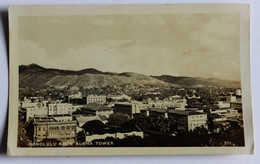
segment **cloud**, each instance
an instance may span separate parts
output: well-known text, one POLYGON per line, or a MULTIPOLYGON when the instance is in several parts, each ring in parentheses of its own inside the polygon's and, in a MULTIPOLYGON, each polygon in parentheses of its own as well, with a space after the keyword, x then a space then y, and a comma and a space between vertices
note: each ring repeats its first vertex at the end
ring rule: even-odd
POLYGON ((157 75, 165 74, 187 76, 214 77, 220 77, 215 72, 227 73, 227 78, 234 79, 240 79, 239 69, 240 61, 239 15, 233 14, 173 14, 133 15, 98 15, 58 17, 60 16, 42 17, 22 17, 19 26, 19 34, 21 41, 20 48, 21 63, 28 64, 32 62, 38 62, 47 67, 55 67, 65 69, 82 69, 90 67, 96 68, 103 71, 122 72, 137 72, 146 74, 157 75))
POLYGON ((134 42, 131 40, 109 40, 104 43, 104 41, 96 42, 86 45, 86 47, 78 48, 73 48, 67 51, 64 55, 63 60, 58 64, 68 67, 70 63, 74 68, 76 64, 80 68, 95 68, 107 72, 135 72, 144 74, 149 75, 161 75, 163 74, 178 75, 178 71, 173 63, 175 58, 169 50, 158 47, 147 47, 143 45, 136 45, 132 44, 128 46, 121 46, 127 44, 134 42), (81 59, 79 63, 79 59, 81 59), (70 57, 73 56, 73 58, 70 57))
POLYGON ((39 43, 32 41, 25 41, 20 39, 19 42, 18 46, 19 58, 19 63, 20 65, 25 64, 37 63, 41 64, 45 64, 46 63, 42 63, 48 59, 49 59, 50 56, 49 55, 44 49, 40 47, 39 43))

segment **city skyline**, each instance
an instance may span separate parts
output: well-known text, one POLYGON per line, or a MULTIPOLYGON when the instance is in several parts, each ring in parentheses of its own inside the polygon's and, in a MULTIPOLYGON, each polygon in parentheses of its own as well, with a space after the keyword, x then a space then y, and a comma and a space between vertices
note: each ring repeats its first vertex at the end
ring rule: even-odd
POLYGON ((103 15, 73 16, 45 16, 23 17, 19 20, 19 50, 21 58, 19 58, 19 64, 27 65, 31 63, 36 63, 44 67, 51 68, 74 70, 79 70, 87 68, 94 68, 106 72, 134 72, 152 76, 164 75, 215 78, 240 81, 240 42, 239 31, 240 23, 238 14, 232 14, 173 14, 169 15, 165 14, 141 15, 103 15))

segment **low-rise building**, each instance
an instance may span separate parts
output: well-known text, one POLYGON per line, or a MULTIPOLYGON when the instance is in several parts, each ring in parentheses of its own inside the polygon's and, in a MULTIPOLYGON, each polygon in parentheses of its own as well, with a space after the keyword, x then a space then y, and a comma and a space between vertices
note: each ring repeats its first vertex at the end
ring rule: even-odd
POLYGON ((27 97, 29 98, 25 97, 24 98, 22 102, 21 100, 21 107, 24 108, 30 107, 38 103, 43 101, 43 97, 27 97))
POLYGON ((31 117, 31 119, 35 117, 36 116, 47 116, 47 114, 48 108, 46 107, 39 107, 35 106, 37 107, 27 107, 26 110, 26 121, 28 121, 31 117))
POLYGON ((237 100, 236 96, 230 95, 228 96, 226 96, 226 101, 230 103, 233 102, 237 102, 237 100))
POLYGON ((123 94, 121 95, 108 95, 107 98, 117 101, 115 100, 126 100, 130 101, 131 99, 131 97, 127 95, 123 94))
POLYGON ((106 96, 102 95, 97 96, 99 95, 88 95, 86 98, 87 102, 86 100, 87 104, 93 103, 97 103, 104 104, 106 101, 106 96))
POLYGON ((220 115, 213 113, 212 114, 208 114, 208 119, 214 122, 219 122, 228 120, 226 119, 228 118, 222 115, 220 115))
POLYGON ((98 116, 101 115, 106 116, 108 118, 110 114, 113 114, 114 113, 113 109, 102 104, 90 103, 92 104, 88 104, 83 108, 86 108, 90 113, 90 115, 98 116))
POLYGON ((52 140, 54 139, 58 141, 63 145, 72 145, 76 143, 77 133, 76 134, 77 121, 74 121, 67 117, 70 117, 68 116, 63 116, 59 115, 59 116, 39 117, 34 119, 34 133, 33 137, 34 139, 34 143, 37 143, 42 142, 45 140, 52 140))
POLYGON ((65 102, 66 102, 70 103, 74 105, 84 105, 88 102, 85 101, 87 101, 86 97, 83 96, 81 92, 78 92, 78 93, 70 95, 65 97, 65 102))
POLYGON ((239 111, 240 112, 242 112, 242 102, 232 102, 231 104, 230 102, 230 107, 233 109, 235 109, 239 111))
POLYGON ((26 120, 27 122, 30 118, 34 118, 35 115, 39 116, 43 115, 41 116, 45 115, 45 117, 48 113, 48 107, 42 102, 38 102, 34 103, 30 103, 30 105, 26 104, 28 105, 24 108, 26 112, 26 120))
POLYGON ((62 114, 60 115, 65 114, 73 114, 71 113, 75 111, 76 110, 72 108, 72 104, 66 103, 51 103, 49 104, 48 105, 48 111, 49 109, 48 113, 49 111, 48 115, 57 115, 62 114))
POLYGON ((144 102, 147 103, 150 107, 159 108, 165 108, 163 109, 174 108, 180 110, 185 110, 185 106, 187 105, 187 100, 185 98, 181 98, 176 96, 171 96, 163 100, 159 100, 158 98, 154 99, 156 100, 148 99, 144 102))
POLYGON ((227 114, 228 109, 218 109, 216 110, 210 110, 211 115, 212 114, 225 115, 227 114))
POLYGON ((141 112, 141 109, 145 109, 151 106, 152 105, 146 104, 145 104, 137 102, 127 103, 129 102, 123 102, 121 103, 116 103, 115 106, 115 113, 124 113, 128 114, 132 119, 133 117, 134 116, 132 115, 137 114, 141 112))
POLYGON ((233 118, 242 118, 242 113, 239 113, 238 110, 232 109, 228 109, 226 116, 229 120, 233 118))
POLYGON ((208 128, 207 121, 207 115, 206 113, 190 111, 176 111, 170 110, 168 115, 170 116, 168 117, 178 118, 180 123, 181 123, 186 130, 191 131, 192 131, 199 127, 208 128))
POLYGON ((236 102, 242 103, 242 96, 236 96, 237 101, 236 102))
POLYGON ((236 89, 236 92, 235 92, 237 96, 242 96, 242 94, 241 89, 236 89))
POLYGON ((189 131, 192 131, 198 127, 203 127, 207 129, 208 128, 207 121, 207 115, 206 113, 190 111, 171 110, 167 109, 155 108, 150 108, 146 110, 141 110, 148 116, 161 116, 167 118, 172 118, 177 119, 179 123, 183 126, 183 129, 185 129, 189 131))
POLYGON ((232 104, 230 102, 222 101, 216 101, 215 104, 217 106, 221 109, 222 108, 230 108, 230 104, 232 104))

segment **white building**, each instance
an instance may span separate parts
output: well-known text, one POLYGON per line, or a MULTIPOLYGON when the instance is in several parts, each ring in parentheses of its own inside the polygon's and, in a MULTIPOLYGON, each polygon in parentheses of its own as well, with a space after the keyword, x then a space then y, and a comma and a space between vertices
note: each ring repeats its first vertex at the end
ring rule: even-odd
POLYGON ((71 95, 67 96, 69 97, 69 99, 82 98, 83 96, 81 92, 78 92, 78 93, 71 95))
POLYGON ((26 120, 27 122, 30 118, 34 118, 36 116, 47 116, 48 110, 48 108, 41 103, 37 103, 39 104, 35 106, 28 106, 26 109, 25 107, 26 111, 26 120))
POLYGON ((225 115, 227 114, 228 109, 219 109, 212 111, 211 109, 210 113, 212 114, 225 115))
POLYGON ((229 102, 221 101, 216 101, 215 104, 217 106, 221 109, 222 108, 230 108, 230 103, 229 102))
POLYGON ((102 95, 99 96, 95 95, 91 95, 93 94, 89 95, 86 97, 87 101, 87 104, 93 103, 97 103, 104 104, 106 101, 106 96, 102 95))
POLYGON ((76 110, 72 109, 72 104, 66 103, 50 103, 52 104, 48 104, 48 115, 56 115, 69 114, 73 114, 71 113, 75 111, 76 110))
POLYGON ((236 96, 233 96, 231 95, 226 97, 226 101, 230 103, 231 102, 237 102, 236 96))
POLYGON ((237 97, 238 96, 242 96, 242 94, 241 89, 237 89, 236 92, 237 97))
POLYGON ((159 100, 157 97, 155 100, 148 99, 146 103, 150 106, 148 107, 161 108, 166 109, 170 108, 174 108, 178 110, 185 110, 185 106, 187 105, 187 100, 185 98, 181 98, 176 96, 172 96, 163 100, 159 100))
POLYGON ((198 127, 202 127, 207 128, 207 114, 203 113, 193 113, 195 114, 189 113, 191 114, 187 114, 188 131, 196 129, 198 127))
POLYGON ((23 102, 22 100, 20 104, 21 108, 33 107, 37 105, 37 104, 42 102, 45 103, 47 102, 45 101, 43 101, 43 97, 28 97, 30 98, 24 97, 24 98, 23 102))

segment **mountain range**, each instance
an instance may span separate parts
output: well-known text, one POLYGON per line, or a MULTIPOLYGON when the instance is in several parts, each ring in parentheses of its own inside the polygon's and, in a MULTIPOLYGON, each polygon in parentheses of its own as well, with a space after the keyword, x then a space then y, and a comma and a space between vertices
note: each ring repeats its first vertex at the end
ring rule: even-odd
POLYGON ((224 87, 233 88, 240 88, 240 82, 237 81, 223 80, 212 78, 188 77, 179 77, 167 75, 157 76, 149 76, 141 74, 130 72, 119 73, 105 72, 100 71, 93 68, 90 68, 77 71, 46 68, 40 66, 36 64, 32 64, 28 65, 23 65, 19 66, 19 83, 20 87, 33 87, 52 86, 56 88, 63 88, 67 86, 90 88, 111 85, 109 86, 129 84, 140 85, 157 85, 180 86, 191 86, 195 87, 212 86, 224 87))

